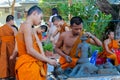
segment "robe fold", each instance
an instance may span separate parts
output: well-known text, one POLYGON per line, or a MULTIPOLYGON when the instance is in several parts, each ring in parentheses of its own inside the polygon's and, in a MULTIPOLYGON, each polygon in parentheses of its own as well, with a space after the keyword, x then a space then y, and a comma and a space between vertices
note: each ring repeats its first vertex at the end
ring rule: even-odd
POLYGON ((61 28, 59 32, 60 32, 61 35, 61 33, 66 31, 65 28, 66 27, 68 27, 69 28, 67 24, 67 23, 64 22, 64 24, 60 26, 61 28))
MULTIPOLYGON (((99 56, 102 57, 102 56, 105 57, 109 58, 113 60, 114 60, 114 65, 116 66, 120 64, 120 58, 119 56, 120 54, 118 56, 118 53, 116 53, 116 49, 117 51, 119 47, 117 41, 116 40, 112 40, 108 45, 109 50, 112 50, 110 51, 114 50, 113 54, 111 54, 106 51, 104 45, 103 48, 104 46, 104 51, 102 53, 101 52, 99 56), (118 57, 119 57, 119 58, 118 58, 118 57)), ((119 52, 120 53, 120 50, 119 52)))
MULTIPOLYGON (((16 39, 18 47, 18 56, 19 56, 17 61, 16 64, 15 68, 17 80, 46 80, 47 71, 47 67, 46 63, 39 60, 35 58, 28 54, 26 48, 25 44, 24 37, 23 33, 19 33, 16 35, 16 39)), ((40 50, 38 46, 34 36, 33 37, 33 48, 40 53, 40 50)))
POLYGON ((12 29, 13 28, 11 28, 6 24, 1 27, 0 28, 0 78, 15 77, 15 69, 14 71, 15 65, 15 59, 11 60, 9 59, 12 54, 15 47, 15 40, 14 33, 12 29))

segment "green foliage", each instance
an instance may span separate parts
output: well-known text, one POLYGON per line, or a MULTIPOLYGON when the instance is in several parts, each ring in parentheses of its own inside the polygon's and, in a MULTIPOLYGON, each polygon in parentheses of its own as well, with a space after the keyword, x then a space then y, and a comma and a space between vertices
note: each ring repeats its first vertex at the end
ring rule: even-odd
POLYGON ((48 51, 53 51, 53 44, 51 43, 45 43, 43 47, 43 48, 45 52, 48 51))
MULTIPOLYGON (((105 33, 105 28, 106 28, 108 24, 111 19, 111 15, 106 15, 99 10, 95 3, 96 3, 95 0, 84 0, 84 3, 83 0, 82 1, 76 2, 74 2, 70 8, 70 12, 72 16, 79 16, 83 19, 84 23, 84 25, 83 25, 85 30, 88 32, 90 32, 95 35, 100 39, 102 40, 103 36, 104 31, 105 33)), ((92 51, 97 50, 101 51, 100 52, 102 51, 102 47, 97 47, 93 45, 91 45, 92 49, 92 51)))
POLYGON ((100 11, 96 5, 96 0, 78 0, 80 1, 76 0, 72 0, 72 4, 69 8, 68 3, 69 2, 60 3, 56 4, 56 6, 59 11, 61 16, 66 20, 68 20, 68 14, 71 14, 73 16, 79 16, 83 19, 84 23, 84 29, 86 29, 86 31, 90 32, 95 35, 100 39, 102 39, 103 35, 104 32, 106 27, 111 19, 111 15, 106 15, 100 11))
MULTIPOLYGON (((40 6, 43 5, 42 8, 44 10, 45 14, 44 14, 45 16, 49 14, 49 16, 51 12, 51 8, 56 7, 58 10, 60 15, 66 20, 68 20, 68 15, 71 14, 73 16, 79 16, 83 19, 84 23, 83 25, 87 32, 90 32, 95 35, 100 39, 102 39, 103 35, 104 31, 105 33, 105 28, 106 28, 108 24, 111 19, 111 15, 106 15, 99 10, 96 4, 96 0, 72 0, 72 4, 69 8, 68 3, 67 1, 69 0, 55 0, 57 1, 53 0, 43 0, 43 1, 47 1, 45 2, 41 3, 40 6), (51 5, 47 3, 46 2, 48 1, 50 4, 52 1, 52 5, 51 5)), ((101 48, 92 46, 93 50, 97 49, 101 51, 101 48)))
POLYGON ((44 20, 48 21, 49 18, 51 13, 51 8, 50 4, 44 2, 40 2, 39 4, 40 8, 42 8, 44 15, 44 20), (47 6, 46 7, 46 5, 47 5, 47 6))
POLYGON ((57 7, 60 14, 64 20, 68 20, 68 14, 71 12, 69 10, 68 3, 64 3, 63 5, 63 3, 59 3, 58 5, 57 3, 57 7))
POLYGON ((92 52, 96 51, 94 50, 99 50, 99 52, 102 52, 103 48, 102 50, 102 47, 95 46, 91 45, 92 52))
POLYGON ((39 5, 42 9, 44 13, 44 19, 48 21, 49 17, 53 14, 51 14, 51 9, 53 8, 57 8, 59 13, 62 17, 66 19, 67 18, 66 14, 67 16, 66 10, 68 6, 67 4, 67 0, 40 0, 39 5), (62 3, 65 2, 65 4, 62 3))
POLYGON ((95 35, 100 39, 102 39, 103 33, 105 29, 105 28, 108 24, 108 23, 111 19, 111 15, 106 15, 100 11, 98 9, 95 4, 95 0, 85 0, 85 2, 81 1, 77 2, 73 2, 75 3, 71 6, 70 11, 73 17, 74 16, 79 16, 83 19, 84 23, 84 29, 86 29, 86 31, 90 32, 95 35))

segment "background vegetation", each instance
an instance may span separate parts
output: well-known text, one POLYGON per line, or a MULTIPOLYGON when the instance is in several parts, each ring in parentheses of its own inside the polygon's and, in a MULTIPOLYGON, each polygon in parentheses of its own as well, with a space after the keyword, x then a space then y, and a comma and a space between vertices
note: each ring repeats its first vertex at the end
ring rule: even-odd
MULTIPOLYGON (((68 0, 43 0, 43 1, 39 3, 41 4, 39 4, 42 9, 43 9, 45 18, 47 21, 48 19, 51 14, 51 10, 54 6, 55 7, 58 9, 59 13, 64 19, 65 21, 69 22, 69 20, 68 15, 70 14, 72 16, 79 16, 83 19, 84 23, 84 29, 89 32, 90 32, 95 35, 101 40, 102 40, 103 36, 103 35, 108 24, 111 19, 111 15, 106 15, 100 11, 96 5, 96 0, 72 0, 72 5, 70 6, 68 6, 68 0)), ((92 45, 93 50, 98 49, 101 51, 101 48, 93 46, 92 45)))

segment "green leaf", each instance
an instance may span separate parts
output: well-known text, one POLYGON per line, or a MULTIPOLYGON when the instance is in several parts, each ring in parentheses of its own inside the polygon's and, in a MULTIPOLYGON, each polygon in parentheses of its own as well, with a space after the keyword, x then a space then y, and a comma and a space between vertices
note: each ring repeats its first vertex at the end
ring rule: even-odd
POLYGON ((45 43, 43 47, 43 48, 45 52, 48 51, 53 51, 53 44, 51 43, 45 43))

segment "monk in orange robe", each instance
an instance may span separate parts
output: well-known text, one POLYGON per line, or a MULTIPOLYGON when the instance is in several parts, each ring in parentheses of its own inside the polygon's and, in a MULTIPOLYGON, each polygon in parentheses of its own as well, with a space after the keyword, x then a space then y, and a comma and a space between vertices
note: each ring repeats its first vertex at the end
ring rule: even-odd
POLYGON ((67 23, 63 21, 61 21, 61 23, 60 28, 62 29, 58 30, 60 33, 61 34, 63 32, 71 30, 70 29, 69 25, 67 25, 67 23))
POLYGON ((117 66, 120 64, 120 58, 117 57, 120 56, 116 54, 115 50, 119 48, 117 40, 114 40, 114 32, 112 31, 108 31, 107 33, 107 37, 109 37, 105 40, 104 41, 103 45, 104 51, 99 55, 103 54, 101 55, 104 56, 113 60, 114 60, 114 65, 117 66))
POLYGON ((57 62, 54 60, 48 58, 44 55, 42 50, 41 49, 40 45, 38 43, 38 39, 36 35, 36 34, 32 28, 32 26, 35 26, 40 24, 42 16, 43 16, 42 14, 42 10, 37 6, 32 6, 28 11, 27 15, 27 19, 26 20, 23 24, 21 24, 18 34, 16 36, 17 45, 18 49, 18 57, 15 68, 17 80, 27 80, 25 79, 32 80, 46 80, 46 71, 47 73, 46 67, 46 63, 48 63, 55 66, 57 65, 57 62))
MULTIPOLYGON (((70 22, 71 28, 71 30, 66 32, 64 32, 61 34, 59 39, 57 43, 56 44, 55 51, 61 56, 59 62, 61 66, 61 69, 64 70, 67 68, 74 68, 76 65, 78 58, 75 56, 77 47, 80 42, 81 44, 81 40, 79 39, 82 35, 83 26, 82 22, 83 23, 82 19, 79 17, 73 17, 70 22)), ((89 37, 92 37, 90 38, 89 38, 88 42, 92 44, 94 44, 100 46, 102 45, 101 41, 95 37, 95 36, 88 32, 84 33, 89 37)), ((79 54, 80 56, 80 53, 79 54)))
MULTIPOLYGON (((74 68, 75 67, 77 62, 79 58, 75 56, 77 50, 76 50, 79 43, 81 43, 80 37, 81 37, 83 33, 82 32, 76 41, 75 41, 73 46, 71 50, 70 49, 70 54, 68 55, 72 58, 72 62, 70 63, 66 63, 66 61, 64 57, 60 57, 60 60, 59 61, 61 65, 61 68, 64 69, 68 68, 69 65, 70 68, 74 68)), ((90 43, 90 38, 86 41, 89 43, 90 43)), ((81 55, 80 51, 78 56, 80 57, 81 55)), ((62 49, 63 51, 65 50, 63 49, 62 49)))
POLYGON ((56 16, 54 17, 53 18, 53 24, 56 25, 57 28, 53 35, 53 37, 57 35, 59 32, 61 34, 62 33, 70 30, 70 28, 68 24, 64 21, 63 20, 61 16, 56 16))
POLYGON ((15 70, 14 72, 15 64, 15 59, 10 60, 10 56, 11 56, 15 49, 15 35, 17 32, 16 28, 13 26, 11 25, 14 25, 14 17, 12 15, 8 15, 6 18, 6 24, 1 27, 0 28, 0 78, 5 79, 15 78, 15 70))
POLYGON ((69 31, 70 28, 69 27, 65 21, 64 22, 61 16, 54 16, 52 19, 53 24, 55 27, 55 28, 52 33, 50 39, 50 40, 53 44, 53 46, 55 46, 57 41, 58 41, 59 37, 61 34, 62 33, 68 31, 69 31))

